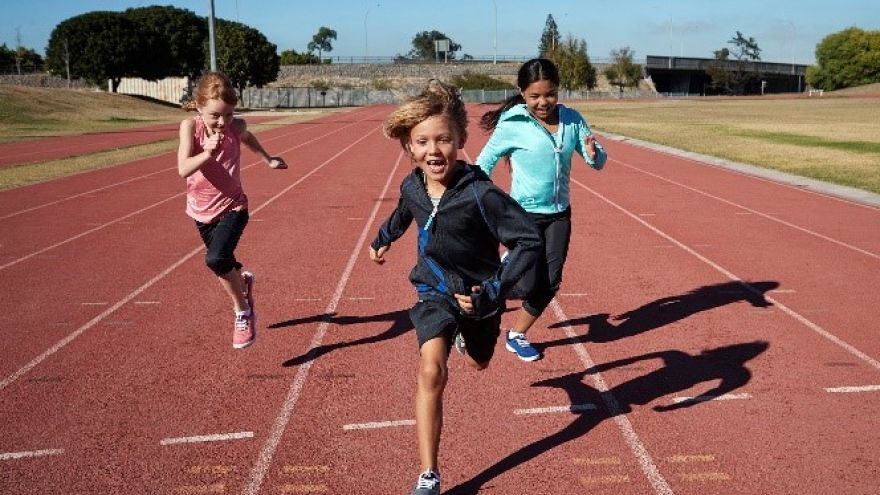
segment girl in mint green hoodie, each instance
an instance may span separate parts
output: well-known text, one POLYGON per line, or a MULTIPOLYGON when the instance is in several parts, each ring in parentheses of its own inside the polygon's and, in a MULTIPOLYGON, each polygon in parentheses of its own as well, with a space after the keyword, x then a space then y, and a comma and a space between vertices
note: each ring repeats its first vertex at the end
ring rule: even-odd
POLYGON ((475 161, 489 176, 501 157, 506 157, 512 167, 512 185, 510 194, 529 214, 539 228, 546 247, 533 267, 520 281, 523 303, 514 326, 506 334, 506 348, 525 361, 539 360, 542 354, 526 340, 525 334, 543 312, 559 289, 571 234, 571 213, 569 200, 571 160, 576 151, 592 169, 601 170, 607 159, 607 153, 595 138, 583 117, 575 110, 558 103, 559 76, 555 65, 547 59, 533 59, 524 63, 519 70, 517 84, 521 92, 508 99, 498 108, 483 115, 480 126, 493 134, 475 161))

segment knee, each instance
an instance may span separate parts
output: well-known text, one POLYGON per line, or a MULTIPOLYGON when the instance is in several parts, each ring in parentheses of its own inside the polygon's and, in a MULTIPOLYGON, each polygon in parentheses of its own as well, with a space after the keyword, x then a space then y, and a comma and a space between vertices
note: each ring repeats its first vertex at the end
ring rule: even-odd
POLYGON ((215 253, 208 253, 205 258, 205 263, 210 270, 218 276, 226 275, 233 267, 232 261, 215 253))
POLYGON ((440 391, 445 387, 448 377, 448 368, 441 363, 433 362, 421 362, 419 368, 418 379, 420 386, 431 390, 440 391))

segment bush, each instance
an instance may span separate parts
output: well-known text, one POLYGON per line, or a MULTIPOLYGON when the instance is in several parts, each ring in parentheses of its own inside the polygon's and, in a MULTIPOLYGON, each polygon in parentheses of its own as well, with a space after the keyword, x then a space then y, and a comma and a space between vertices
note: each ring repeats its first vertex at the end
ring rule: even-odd
POLYGON ((482 74, 473 73, 465 70, 464 74, 453 76, 451 83, 463 90, 479 89, 494 90, 515 89, 513 84, 482 74))

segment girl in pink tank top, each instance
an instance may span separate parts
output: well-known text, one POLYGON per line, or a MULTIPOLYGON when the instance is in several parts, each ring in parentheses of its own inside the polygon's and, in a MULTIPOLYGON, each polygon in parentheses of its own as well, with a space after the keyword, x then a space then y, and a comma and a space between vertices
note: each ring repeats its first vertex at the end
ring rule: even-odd
POLYGON ((248 132, 245 121, 233 117, 234 108, 238 100, 234 87, 226 76, 217 72, 208 72, 198 81, 193 100, 183 108, 199 113, 196 117, 185 119, 180 125, 180 143, 178 153, 178 172, 186 181, 187 200, 186 213, 194 220, 207 249, 206 264, 218 278, 221 285, 231 298, 235 315, 233 337, 233 348, 244 348, 253 343, 256 336, 256 317, 253 298, 254 274, 242 270, 242 264, 235 258, 234 251, 248 221, 248 202, 240 180, 240 145, 243 144, 256 153, 273 169, 286 169, 287 165, 281 157, 270 156, 252 133, 248 132))

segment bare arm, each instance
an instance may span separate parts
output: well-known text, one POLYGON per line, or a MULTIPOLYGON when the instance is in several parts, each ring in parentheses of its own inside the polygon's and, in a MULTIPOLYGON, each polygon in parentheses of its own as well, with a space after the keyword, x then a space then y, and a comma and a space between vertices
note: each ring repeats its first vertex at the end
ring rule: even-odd
POLYGON ((287 168, 287 165, 283 158, 269 155, 259 142, 255 135, 248 130, 246 122, 241 119, 236 119, 235 121, 238 128, 238 132, 242 143, 251 150, 261 156, 266 163, 273 169, 283 169, 287 168))
POLYGON ((218 146, 220 135, 218 134, 211 136, 205 144, 205 150, 193 156, 194 148, 194 137, 193 135, 195 122, 191 119, 186 119, 181 122, 179 134, 178 165, 178 172, 180 176, 184 178, 188 177, 194 173, 211 158, 218 146))

